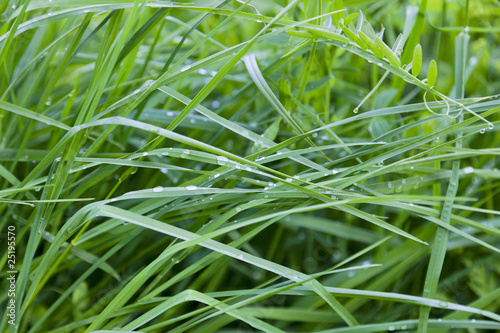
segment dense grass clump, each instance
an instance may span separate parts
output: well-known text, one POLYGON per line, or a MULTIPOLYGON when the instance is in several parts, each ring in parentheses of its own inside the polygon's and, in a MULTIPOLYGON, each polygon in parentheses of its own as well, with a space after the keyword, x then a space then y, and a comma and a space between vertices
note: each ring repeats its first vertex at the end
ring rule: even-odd
POLYGON ((4 314, 0 320, 0 332, 324 332, 381 332, 385 331, 470 332, 500 330, 500 228, 499 143, 500 83, 499 4, 491 1, 428 1, 198 0, 190 1, 4 0, 0 7, 0 224, 2 244, 0 301, 4 310, 14 300, 15 319, 4 314), (9 291, 11 274, 15 275, 15 297, 9 291))

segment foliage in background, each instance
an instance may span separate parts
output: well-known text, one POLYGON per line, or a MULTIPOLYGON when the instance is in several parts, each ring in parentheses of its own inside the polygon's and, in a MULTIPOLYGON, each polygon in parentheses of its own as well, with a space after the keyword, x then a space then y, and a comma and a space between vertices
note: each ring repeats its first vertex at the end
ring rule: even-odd
POLYGON ((8 300, 7 226, 16 226, 16 326, 10 325, 5 314, 0 320, 0 332, 354 332, 409 331, 430 332, 500 330, 500 274, 499 161, 500 61, 498 3, 491 1, 256 0, 162 1, 4 0, 0 7, 0 225, 2 241, 0 302, 4 310, 8 300))

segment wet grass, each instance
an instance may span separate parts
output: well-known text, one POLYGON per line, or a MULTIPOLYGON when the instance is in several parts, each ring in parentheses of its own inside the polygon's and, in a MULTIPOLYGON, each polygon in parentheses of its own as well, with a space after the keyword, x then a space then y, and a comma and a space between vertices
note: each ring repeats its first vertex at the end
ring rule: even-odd
MULTIPOLYGON (((9 226, 16 228, 16 326, 4 315, 0 322, 1 332, 378 332, 383 331, 468 332, 500 330, 500 287, 499 151, 500 74, 497 5, 485 2, 432 2, 348 1, 118 1, 3 1, 0 34, 0 223, 4 247, 9 226)), ((8 252, 2 256, 2 306, 8 302, 8 252)))

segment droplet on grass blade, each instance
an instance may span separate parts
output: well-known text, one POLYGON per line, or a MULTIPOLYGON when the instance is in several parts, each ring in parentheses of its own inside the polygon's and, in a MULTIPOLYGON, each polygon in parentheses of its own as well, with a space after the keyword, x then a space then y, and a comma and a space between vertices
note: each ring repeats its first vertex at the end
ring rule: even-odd
POLYGON ((223 166, 227 164, 228 161, 229 163, 229 159, 227 157, 221 156, 217 156, 217 161, 218 165, 219 165, 223 166))

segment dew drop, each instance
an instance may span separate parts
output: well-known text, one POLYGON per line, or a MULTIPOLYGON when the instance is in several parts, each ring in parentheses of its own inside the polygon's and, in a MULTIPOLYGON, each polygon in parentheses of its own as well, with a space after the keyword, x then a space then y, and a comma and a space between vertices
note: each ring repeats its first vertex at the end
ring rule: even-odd
POLYGON ((443 301, 441 301, 437 304, 442 308, 446 308, 448 307, 448 303, 443 301))
POLYGON ((157 193, 165 191, 163 190, 165 189, 161 186, 156 186, 158 187, 153 188, 153 192, 157 193))
POLYGON ((395 329, 395 327, 393 326, 389 326, 388 329, 390 331, 394 331, 395 329))
POLYGON ((193 185, 188 185, 186 188, 186 190, 197 190, 197 186, 193 185))
POLYGON ((356 114, 359 112, 359 108, 357 107, 352 111, 356 114))
POLYGON ((384 165, 384 161, 382 160, 378 162, 379 167, 380 166, 383 166, 384 165))
POLYGON ((217 156, 217 164, 222 166, 226 165, 229 161, 230 160, 226 157, 222 156, 217 156))
POLYGON ((188 149, 184 150, 183 150, 182 154, 179 156, 182 158, 186 158, 189 154, 190 156, 190 150, 186 150, 188 149))
POLYGON ((339 172, 340 171, 336 168, 335 167, 332 171, 332 174, 338 174, 339 172))
POLYGON ((173 117, 175 113, 172 111, 167 111, 166 114, 168 117, 173 117))
POLYGON ((463 170, 464 173, 467 174, 473 173, 475 171, 474 168, 469 166, 470 167, 465 167, 463 170))
POLYGON ((485 129, 481 129, 480 132, 480 134, 484 134, 485 133, 485 129))
POLYGON ((190 69, 191 67, 191 65, 187 65, 183 67, 179 70, 182 72, 184 72, 190 69))
POLYGON ((286 178, 286 181, 290 183, 292 182, 292 178, 286 178))
POLYGON ((491 123, 488 123, 488 129, 492 130, 494 127, 495 126, 491 123))
POLYGON ((155 82, 155 80, 149 80, 145 81, 141 87, 141 90, 146 90, 150 88, 155 82))
POLYGON ((216 100, 212 102, 211 105, 213 108, 218 108, 220 106, 220 102, 216 100))
POLYGON ((143 152, 142 156, 147 156, 148 154, 148 152, 143 152))
POLYGON ((240 212, 242 209, 240 207, 236 207, 235 211, 236 209, 236 212, 240 212))

